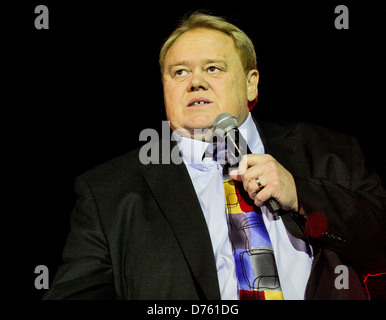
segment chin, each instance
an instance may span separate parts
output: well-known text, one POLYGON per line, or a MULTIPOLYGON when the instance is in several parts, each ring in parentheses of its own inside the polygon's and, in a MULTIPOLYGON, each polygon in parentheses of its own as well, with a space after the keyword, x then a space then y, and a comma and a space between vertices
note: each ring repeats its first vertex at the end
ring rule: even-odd
POLYGON ((205 120, 207 121, 190 121, 186 123, 185 128, 189 130, 207 130, 213 127, 213 121, 215 120, 209 120, 211 121, 205 120))

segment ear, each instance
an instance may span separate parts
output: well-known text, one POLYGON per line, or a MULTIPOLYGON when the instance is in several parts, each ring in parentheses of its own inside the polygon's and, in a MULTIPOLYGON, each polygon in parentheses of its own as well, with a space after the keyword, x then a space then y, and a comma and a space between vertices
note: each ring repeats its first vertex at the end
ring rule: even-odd
POLYGON ((258 90, 259 74, 258 70, 254 69, 253 69, 249 71, 247 75, 247 97, 249 102, 251 102, 255 100, 257 98, 258 94, 258 90))

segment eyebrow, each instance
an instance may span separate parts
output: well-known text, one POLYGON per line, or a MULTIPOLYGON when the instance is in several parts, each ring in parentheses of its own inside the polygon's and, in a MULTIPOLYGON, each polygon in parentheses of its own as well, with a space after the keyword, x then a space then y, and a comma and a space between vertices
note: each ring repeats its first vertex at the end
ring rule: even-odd
MULTIPOLYGON (((204 59, 202 62, 203 66, 204 65, 212 63, 221 63, 225 65, 226 68, 228 65, 225 60, 221 59, 204 59)), ((168 67, 169 73, 174 67, 178 66, 182 66, 183 65, 187 66, 191 63, 190 62, 186 60, 183 60, 176 63, 172 64, 168 67)))

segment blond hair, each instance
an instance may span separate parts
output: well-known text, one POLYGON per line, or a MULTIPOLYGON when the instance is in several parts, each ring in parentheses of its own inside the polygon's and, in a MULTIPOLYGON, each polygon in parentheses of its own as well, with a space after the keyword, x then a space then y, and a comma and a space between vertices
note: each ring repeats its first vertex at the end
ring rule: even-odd
POLYGON ((188 31, 197 28, 203 28, 212 29, 223 32, 232 38, 237 50, 245 72, 246 73, 253 69, 257 69, 256 54, 253 44, 249 37, 241 30, 221 17, 206 14, 199 12, 194 12, 192 15, 186 16, 182 19, 180 24, 167 39, 162 46, 159 57, 159 62, 161 70, 161 74, 163 76, 165 56, 170 48, 179 36, 188 31))

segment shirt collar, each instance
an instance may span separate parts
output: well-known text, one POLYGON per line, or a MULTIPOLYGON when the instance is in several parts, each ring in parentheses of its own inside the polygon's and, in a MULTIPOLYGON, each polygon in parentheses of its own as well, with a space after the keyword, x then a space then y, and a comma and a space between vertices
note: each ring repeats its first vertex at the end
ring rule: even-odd
MULTIPOLYGON (((210 143, 186 137, 181 136, 174 132, 173 135, 176 141, 181 152, 181 154, 185 163, 194 166, 203 164, 203 155, 210 143)), ((264 153, 264 148, 258 131, 250 113, 247 118, 240 126, 239 130, 242 135, 247 142, 250 149, 253 153, 260 154, 264 153)))
POLYGON ((210 143, 198 140, 185 137, 175 134, 175 137, 183 159, 186 164, 193 165, 202 165, 202 157, 210 143))
POLYGON ((247 142, 248 146, 252 153, 257 154, 263 154, 264 152, 264 147, 260 136, 255 123, 252 118, 251 114, 250 112, 246 120, 240 125, 239 130, 243 137, 247 142))

